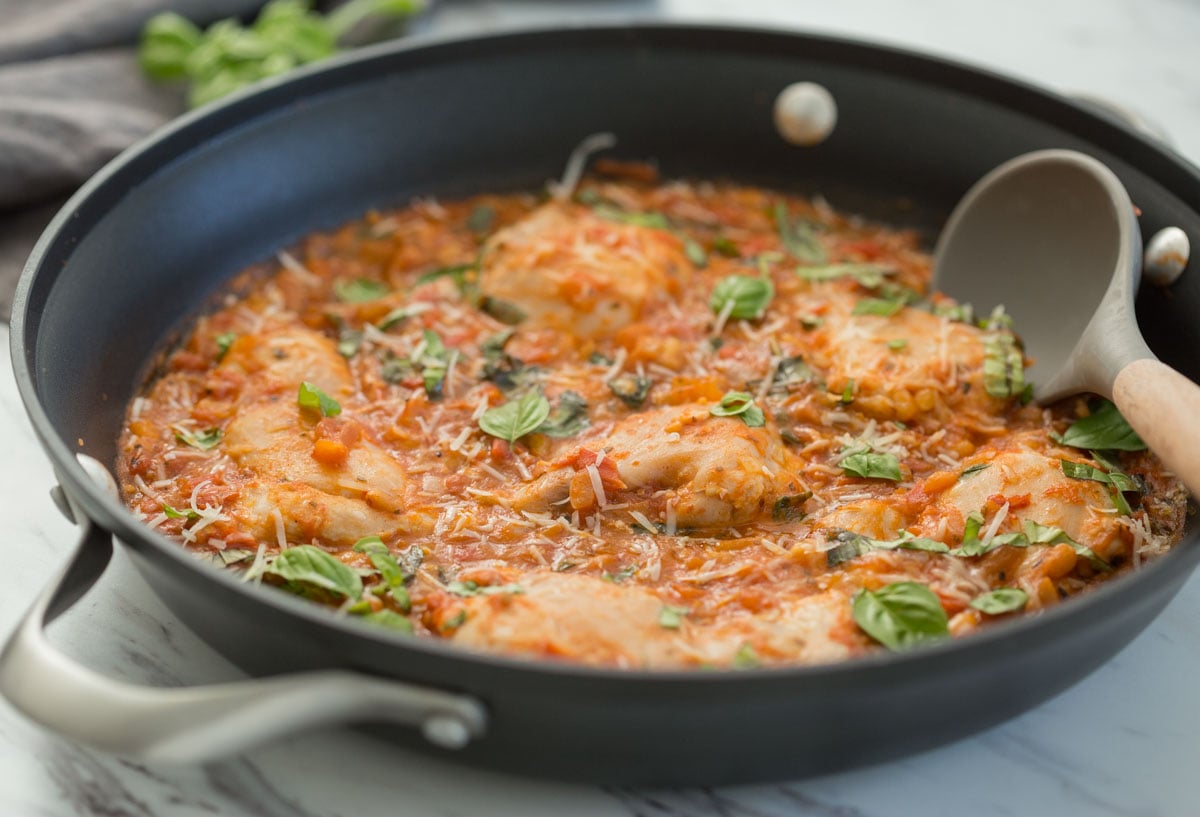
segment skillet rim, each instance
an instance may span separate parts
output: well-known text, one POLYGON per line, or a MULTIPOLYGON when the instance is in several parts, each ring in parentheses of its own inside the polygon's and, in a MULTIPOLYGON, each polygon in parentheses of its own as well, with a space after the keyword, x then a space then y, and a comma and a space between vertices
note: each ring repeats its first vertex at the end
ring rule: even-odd
POLYGON ((115 207, 131 187, 164 171, 196 150, 263 120, 286 115, 309 99, 365 83, 382 75, 370 70, 377 63, 387 63, 386 75, 429 64, 460 63, 482 54, 529 53, 530 47, 552 51, 591 45, 610 50, 699 51, 707 46, 728 53, 794 55, 801 46, 807 59, 877 73, 887 71, 942 92, 958 92, 1035 118, 1081 136, 1092 147, 1110 151, 1200 213, 1200 169, 1168 146, 1150 141, 1109 115, 1087 108, 1051 90, 982 67, 889 44, 801 30, 713 23, 641 21, 625 25, 535 27, 482 35, 413 37, 361 48, 244 89, 215 104, 184 114, 121 153, 82 185, 61 208, 39 238, 21 274, 14 298, 9 342, 15 377, 27 414, 60 482, 79 502, 89 519, 130 547, 170 561, 224 589, 314 627, 384 647, 402 647, 455 668, 544 676, 566 681, 667 685, 815 683, 850 677, 933 672, 939 665, 1002 660, 1009 648, 1022 649, 1040 633, 1065 628, 1123 600, 1138 599, 1173 581, 1172 572, 1191 572, 1200 558, 1200 530, 1193 531, 1161 558, 1051 609, 993 624, 973 634, 901 653, 883 650, 831 664, 767 666, 748 672, 728 668, 715 671, 620 669, 476 652, 434 639, 408 637, 362 623, 351 624, 322 607, 274 590, 253 588, 227 571, 211 568, 175 542, 145 527, 117 500, 107 495, 87 476, 41 406, 34 369, 42 315, 32 313, 35 286, 44 278, 49 292, 62 272, 48 269, 56 252, 65 261, 72 245, 104 218, 106 198, 115 207), (1163 179, 1192 182, 1191 198, 1177 191, 1163 179), (83 213, 84 231, 70 234, 83 213))

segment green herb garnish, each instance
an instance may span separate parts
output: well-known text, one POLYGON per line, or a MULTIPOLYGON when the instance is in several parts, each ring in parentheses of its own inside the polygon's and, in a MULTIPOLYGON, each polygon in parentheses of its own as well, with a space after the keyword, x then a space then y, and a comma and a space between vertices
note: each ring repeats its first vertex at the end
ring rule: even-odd
POLYGON ((688 608, 669 605, 663 605, 659 612, 658 622, 661 627, 667 629, 680 629, 683 618, 690 612, 688 608))
POLYGON ((774 295, 774 287, 769 278, 738 275, 732 275, 724 278, 715 286, 710 298, 710 307, 716 315, 726 314, 734 319, 757 319, 762 316, 774 295))
POLYGON ((887 345, 890 350, 894 351, 898 351, 902 350, 908 346, 908 340, 900 338, 902 339, 895 339, 888 341, 887 345))
POLYGON ((982 594, 973 599, 969 604, 970 607, 989 615, 999 615, 1023 609, 1027 605, 1028 597, 1026 592, 1018 588, 999 588, 982 594))
POLYGON ((177 519, 196 520, 200 518, 200 514, 196 511, 190 508, 185 509, 181 511, 164 502, 162 505, 163 512, 169 519, 177 519))
POLYGON ((538 429, 550 414, 549 401, 538 391, 529 391, 520 398, 489 409, 480 417, 478 423, 481 430, 492 436, 512 442, 538 429))
POLYGON ((1105 400, 1098 400, 1092 404, 1094 408, 1089 415, 1073 423, 1061 437, 1057 437, 1056 441, 1063 445, 1084 449, 1117 450, 1133 451, 1146 449, 1146 445, 1128 424, 1112 402, 1105 400))
POLYGON ((983 376, 985 389, 990 396, 1001 399, 1021 395, 1024 389, 1024 363, 1023 354, 1016 342, 1014 335, 1008 331, 1001 331, 984 337, 985 357, 983 364, 983 376))
POLYGON ((412 574, 406 574, 390 551, 378 536, 369 536, 358 540, 353 547, 354 551, 366 554, 374 568, 380 575, 393 598, 401 609, 407 612, 411 606, 411 601, 404 587, 405 583, 412 578, 412 574))
POLYGON ((356 599, 361 597, 363 588, 361 579, 355 571, 325 551, 310 545, 299 545, 281 551, 269 564, 263 572, 284 579, 289 590, 306 596, 309 588, 318 588, 341 598, 356 599))
POLYGON ((360 349, 365 335, 362 331, 346 327, 340 331, 337 347, 339 354, 348 359, 354 357, 360 349))
POLYGON ((508 325, 516 325, 524 321, 527 317, 526 313, 514 304, 503 300, 484 296, 479 305, 480 310, 502 323, 508 325))
POLYGON ((861 590, 852 599, 852 613, 855 621, 861 629, 875 640, 894 651, 902 651, 922 644, 949 638, 947 615, 938 598, 926 585, 914 582, 900 582, 887 585, 877 591, 861 590))
POLYGON ((407 634, 413 634, 413 624, 408 618, 393 611, 385 608, 378 611, 368 612, 359 616, 361 620, 407 634))
POLYGON ((495 209, 487 205, 482 204, 475 207, 468 216, 466 223, 467 228, 474 234, 479 235, 488 233, 492 228, 495 218, 495 209))
POLYGON ((645 401, 653 384, 651 379, 643 375, 623 374, 609 381, 607 385, 612 393, 632 408, 640 408, 645 401))
POLYGON ((215 338, 218 351, 217 360, 219 363, 226 355, 230 348, 237 338, 237 334, 231 331, 218 334, 215 338))
POLYGON ((425 344, 419 361, 414 359, 413 364, 420 364, 422 371, 423 385, 427 395, 432 399, 438 399, 441 395, 452 352, 446 348, 439 335, 432 330, 426 329, 422 331, 425 344))
POLYGON ((804 519, 805 513, 802 508, 805 502, 812 498, 812 491, 807 491, 799 494, 780 497, 773 505, 772 516, 775 521, 784 522, 797 522, 804 519))
POLYGON ((729 258, 737 258, 742 255, 736 243, 724 236, 718 236, 712 240, 712 249, 720 255, 729 258))
POLYGON ((846 475, 864 478, 885 479, 899 482, 903 479, 898 459, 894 454, 867 450, 848 454, 841 459, 839 464, 846 475))
POLYGON ((299 388, 297 402, 302 409, 310 409, 318 412, 324 417, 338 416, 342 410, 339 403, 316 386, 304 380, 299 388))
POLYGON ((343 280, 335 281, 333 287, 335 296, 341 301, 351 303, 369 302, 384 297, 389 293, 390 289, 386 283, 364 278, 358 278, 348 282, 343 280))
POLYGON ((733 391, 725 393, 720 402, 709 408, 711 415, 721 417, 740 417, 747 426, 754 427, 760 427, 765 425, 765 416, 762 410, 755 404, 753 395, 746 392, 738 392, 733 391))
POLYGON ((589 426, 588 405, 585 399, 574 391, 565 391, 559 398, 558 405, 550 413, 545 421, 537 428, 538 432, 556 438, 564 438, 576 436, 589 426))
POLYGON ((211 428, 203 431, 195 432, 179 426, 173 426, 175 439, 179 442, 202 451, 210 450, 219 444, 223 435, 222 429, 216 428, 211 428))
POLYGON ((959 477, 960 480, 978 473, 990 467, 990 463, 979 463, 974 465, 965 468, 960 474, 959 477))
MULTIPOLYGON (((888 299, 880 298, 867 298, 857 301, 852 310, 852 315, 873 315, 883 317, 890 317, 900 312, 907 303, 907 298, 888 299)), ((905 345, 907 341, 902 341, 900 349, 905 345)))
POLYGON ((784 248, 797 260, 810 264, 819 264, 827 261, 827 255, 818 238, 816 224, 804 219, 790 219, 786 202, 776 202, 774 212, 777 230, 784 248))
POLYGON ((689 237, 682 238, 685 255, 692 264, 698 269, 702 269, 706 267, 708 262, 707 254, 702 246, 697 242, 689 237))
POLYGON ((885 276, 892 274, 893 270, 874 264, 846 263, 814 267, 800 267, 796 269, 796 273, 807 280, 816 282, 829 281, 847 277, 851 278, 865 288, 873 289, 882 285, 885 276))

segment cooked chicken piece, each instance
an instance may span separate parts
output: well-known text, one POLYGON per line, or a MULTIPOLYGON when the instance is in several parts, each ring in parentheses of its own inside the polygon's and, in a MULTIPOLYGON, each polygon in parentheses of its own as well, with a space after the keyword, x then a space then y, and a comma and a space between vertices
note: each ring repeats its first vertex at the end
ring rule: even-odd
POLYGON ((315 539, 325 544, 340 547, 349 547, 363 537, 376 535, 386 538, 398 533, 421 533, 431 528, 431 521, 415 514, 378 509, 359 499, 328 493, 302 483, 275 484, 269 481, 255 481, 243 489, 228 511, 238 523, 260 540, 272 542, 277 539, 277 526, 281 520, 287 541, 293 544, 310 542, 315 539))
POLYGON ((220 367, 240 370, 250 376, 248 389, 256 393, 266 393, 297 389, 302 382, 308 381, 336 399, 350 392, 352 380, 346 361, 337 351, 336 346, 330 339, 318 333, 299 326, 291 326, 278 331, 240 336, 235 340, 220 363, 220 367))
POLYGON ((482 258, 481 290, 488 299, 518 309, 524 316, 523 325, 535 328, 551 328, 587 338, 607 337, 638 319, 645 307, 656 299, 667 298, 679 287, 678 277, 690 268, 678 239, 666 231, 604 220, 579 205, 552 203, 541 207, 519 222, 495 234, 485 246, 482 258))
MULTIPOLYGON (((667 492, 666 501, 673 504, 679 528, 705 528, 739 524, 759 516, 777 497, 798 492, 798 484, 785 464, 786 452, 777 431, 768 427, 748 427, 740 418, 713 417, 706 406, 667 407, 636 414, 618 423, 604 443, 604 460, 614 462, 619 481, 633 496, 606 496, 608 503, 632 501, 659 491, 667 492)), ((573 484, 588 490, 591 480, 576 478, 584 468, 577 451, 557 463, 560 467, 551 471, 514 497, 515 508, 545 511, 568 499, 579 509, 572 491, 573 484)))
POLYGON ((850 647, 835 636, 853 630, 848 603, 842 597, 825 596, 802 599, 758 616, 746 616, 711 625, 683 620, 679 628, 666 628, 659 622, 664 605, 658 597, 636 585, 620 585, 583 575, 546 573, 534 575, 522 583, 523 593, 480 596, 466 599, 466 620, 453 636, 453 642, 477 649, 538 658, 559 658, 597 665, 613 665, 629 668, 666 668, 690 665, 730 666, 748 646, 750 654, 765 660, 834 661, 849 654, 850 647))
POLYGON ((1016 445, 996 453, 981 451, 980 464, 986 463, 988 467, 960 478, 921 515, 920 526, 925 535, 932 535, 945 517, 954 521, 949 524, 961 531, 961 522, 972 512, 980 511, 990 501, 993 506, 1008 504, 1007 516, 1013 521, 998 530, 1020 530, 1020 524, 1029 519, 1042 525, 1061 528, 1074 540, 1095 549, 1106 545, 1123 529, 1117 516, 1112 513, 1113 502, 1107 487, 1097 482, 1069 478, 1062 472, 1060 456, 1049 456, 1030 446, 1045 439, 1039 434, 1032 436, 1028 435, 1016 445))

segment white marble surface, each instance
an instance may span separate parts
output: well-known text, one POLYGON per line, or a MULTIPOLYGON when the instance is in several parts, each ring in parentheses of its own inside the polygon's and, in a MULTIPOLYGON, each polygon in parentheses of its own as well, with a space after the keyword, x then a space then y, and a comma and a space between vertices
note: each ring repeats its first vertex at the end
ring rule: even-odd
MULTIPOLYGON (((1022 717, 958 744, 874 768, 800 782, 757 787, 648 792, 567 786, 465 770, 342 731, 314 734, 203 768, 147 767, 80 749, 41 732, 0 701, 0 815, 175 817, 216 814, 315 817, 368 817, 372 815, 573 815, 667 817, 678 815, 868 817, 963 815, 1190 815, 1200 812, 1200 718, 1195 679, 1200 677, 1200 578, 1193 578, 1162 616, 1128 648, 1081 684, 1022 717)), ((766 23, 831 32, 924 49, 1031 79, 1057 89, 1098 94, 1136 108, 1168 129, 1182 154, 1200 161, 1200 4, 1192 0, 1011 0, 1005 4, 943 0, 824 0, 664 0, 660 2, 445 2, 421 28, 452 32, 491 30, 518 24, 650 16, 766 23)), ((120 557, 97 588, 54 628, 54 640, 72 657, 119 677, 166 685, 237 677, 238 673, 181 626, 120 557)), ((53 476, 26 420, 6 355, 0 369, 0 496, 4 497, 6 552, 0 579, 0 632, 6 634, 73 546, 73 532, 46 495, 53 476)))

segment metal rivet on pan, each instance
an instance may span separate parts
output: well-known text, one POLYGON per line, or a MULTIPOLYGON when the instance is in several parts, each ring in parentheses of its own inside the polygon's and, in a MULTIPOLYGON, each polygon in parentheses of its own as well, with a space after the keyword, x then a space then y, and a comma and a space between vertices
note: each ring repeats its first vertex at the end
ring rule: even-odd
POLYGON ((1190 244, 1187 234, 1179 227, 1168 227, 1160 230, 1150 239, 1145 248, 1143 269, 1145 277, 1153 284, 1161 286, 1168 286, 1178 279, 1187 265, 1190 254, 1190 244))
POLYGON ((422 733, 427 740, 443 749, 454 750, 463 749, 471 740, 471 730, 462 719, 451 714, 439 713, 426 718, 422 723, 422 733))
POLYGON ((779 135, 790 143, 803 146, 813 146, 823 141, 832 133, 837 121, 837 105, 829 91, 822 86, 811 82, 797 82, 786 87, 777 96, 774 106, 774 122, 779 135))

